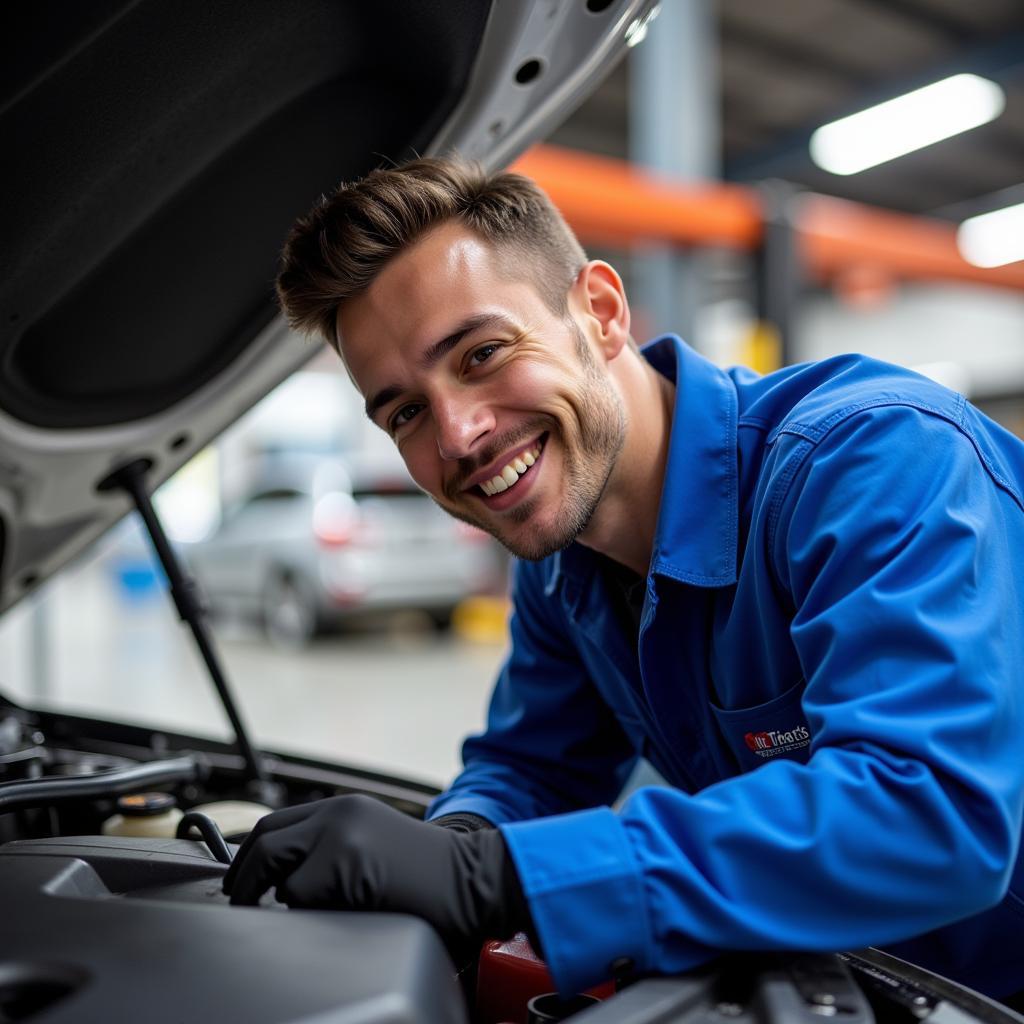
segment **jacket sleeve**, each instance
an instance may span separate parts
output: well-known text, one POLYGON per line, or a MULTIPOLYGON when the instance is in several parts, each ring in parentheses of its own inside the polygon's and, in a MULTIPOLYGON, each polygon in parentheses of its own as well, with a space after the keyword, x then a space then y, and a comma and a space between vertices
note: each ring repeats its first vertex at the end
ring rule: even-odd
POLYGON ((516 563, 513 574, 510 652, 497 681, 489 707, 486 732, 468 739, 463 748, 464 769, 428 809, 427 819, 456 812, 476 813, 494 824, 539 817, 609 803, 618 795, 636 758, 628 738, 597 691, 574 645, 556 594, 546 593, 544 563, 516 563))
POLYGON ((839 950, 898 941, 981 911, 1001 900, 1008 882, 1021 828, 1024 764, 1021 755, 1024 598, 1018 578, 1024 559, 1024 519, 1017 499, 992 480, 970 439, 948 422, 905 406, 859 412, 818 440, 788 437, 787 472, 780 472, 770 558, 795 611, 790 632, 807 681, 802 703, 813 735, 809 763, 775 760, 692 795, 657 787, 639 790, 617 815, 601 810, 503 827, 555 979, 562 991, 576 991, 608 975, 610 962, 628 956, 640 971, 672 973, 690 968, 721 950, 839 950))

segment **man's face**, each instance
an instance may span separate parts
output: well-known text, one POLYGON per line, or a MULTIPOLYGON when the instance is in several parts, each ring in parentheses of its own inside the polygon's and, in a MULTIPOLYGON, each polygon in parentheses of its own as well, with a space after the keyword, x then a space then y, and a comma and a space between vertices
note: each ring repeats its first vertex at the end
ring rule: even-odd
POLYGON ((586 526, 598 506, 624 441, 625 419, 622 403, 599 352, 595 351, 574 315, 561 317, 550 309, 525 275, 509 272, 489 246, 460 225, 448 224, 436 229, 389 263, 365 293, 345 304, 337 319, 342 355, 367 404, 369 416, 393 437, 415 482, 447 512, 492 534, 513 553, 527 559, 540 559, 569 544, 586 526))

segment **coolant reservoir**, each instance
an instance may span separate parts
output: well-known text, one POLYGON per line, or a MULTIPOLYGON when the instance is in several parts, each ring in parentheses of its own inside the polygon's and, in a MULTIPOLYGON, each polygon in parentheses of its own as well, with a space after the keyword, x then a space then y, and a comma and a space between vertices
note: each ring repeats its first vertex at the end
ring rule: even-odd
POLYGON ((213 820, 228 841, 238 841, 249 833, 260 819, 273 811, 270 807, 259 803, 240 800, 226 800, 197 805, 191 811, 203 813, 213 820))
POLYGON ((179 820, 184 812, 177 808, 175 799, 171 794, 160 792, 149 792, 122 796, 117 801, 118 812, 103 822, 101 829, 103 835, 158 838, 174 838, 179 820))

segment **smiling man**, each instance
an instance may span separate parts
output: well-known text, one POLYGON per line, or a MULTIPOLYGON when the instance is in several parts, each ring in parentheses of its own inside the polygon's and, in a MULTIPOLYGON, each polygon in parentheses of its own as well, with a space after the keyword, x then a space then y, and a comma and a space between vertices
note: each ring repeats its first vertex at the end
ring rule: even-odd
POLYGON ((620 358, 629 344, 629 315, 619 278, 607 264, 579 260, 560 269, 565 289, 558 306, 543 295, 537 277, 510 274, 501 252, 461 223, 448 223, 427 234, 401 258, 388 263, 364 292, 338 309, 337 333, 347 367, 366 398, 367 414, 393 437, 416 482, 448 512, 493 534, 518 557, 539 560, 580 539, 604 537, 612 556, 645 572, 654 531, 666 445, 648 446, 650 436, 667 439, 672 386, 635 355, 620 358), (643 411, 633 429, 626 431, 626 404, 643 411), (646 533, 641 538, 616 527, 625 516, 646 533))
POLYGON ((587 257, 547 198, 525 178, 424 159, 342 187, 294 228, 278 286, 290 322, 336 345, 375 422, 392 436, 417 483, 452 515, 486 529, 516 555, 510 653, 494 692, 486 732, 465 742, 463 772, 432 805, 426 825, 359 797, 338 798, 269 815, 247 840, 225 880, 234 903, 255 903, 270 887, 290 906, 407 910, 431 921, 458 957, 522 927, 541 948, 563 993, 583 988, 614 972, 677 973, 727 950, 837 950, 875 944, 1003 999, 1024 986, 1024 870, 1019 855, 1024 783, 1023 732, 1024 594, 1016 570, 1024 556, 1024 446, 954 394, 899 368, 852 356, 760 376, 713 367, 672 335, 636 348, 623 286, 613 268, 587 257), (652 762, 669 784, 641 788, 616 813, 608 808, 640 755, 652 762))

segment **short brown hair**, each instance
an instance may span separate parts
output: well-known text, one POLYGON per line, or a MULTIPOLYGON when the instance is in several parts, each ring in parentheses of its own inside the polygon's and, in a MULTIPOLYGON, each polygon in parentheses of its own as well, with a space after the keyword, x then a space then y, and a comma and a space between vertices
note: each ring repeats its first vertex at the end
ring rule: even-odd
POLYGON ((531 179, 509 172, 490 174, 478 165, 454 159, 420 158, 401 166, 375 170, 359 181, 344 183, 330 196, 321 197, 310 213, 296 222, 286 241, 276 288, 290 326, 304 333, 317 333, 336 346, 335 321, 339 305, 365 290, 388 261, 432 228, 456 218, 511 260, 513 268, 532 278, 546 303, 561 316, 567 311, 567 291, 587 258, 582 247, 546 194, 531 179))

